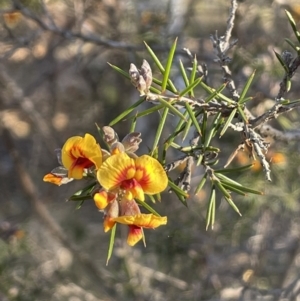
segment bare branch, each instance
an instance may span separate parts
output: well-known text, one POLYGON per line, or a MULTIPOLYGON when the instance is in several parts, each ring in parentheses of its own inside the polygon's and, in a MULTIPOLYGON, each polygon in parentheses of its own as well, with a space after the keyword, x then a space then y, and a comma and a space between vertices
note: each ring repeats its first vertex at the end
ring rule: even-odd
MULTIPOLYGON (((111 48, 121 49, 129 51, 135 50, 136 51, 145 50, 144 46, 140 45, 136 45, 130 44, 120 41, 110 40, 99 36, 83 34, 79 32, 74 32, 66 29, 60 28, 54 23, 53 19, 50 15, 49 12, 45 13, 50 24, 44 21, 35 14, 29 9, 21 4, 19 0, 12 0, 14 4, 14 9, 19 10, 24 16, 33 21, 41 28, 46 31, 49 31, 66 39, 70 40, 75 39, 79 39, 83 41, 83 42, 87 42, 106 47, 111 48)), ((156 45, 152 45, 152 49, 158 51, 169 51, 169 47, 156 45)), ((176 52, 179 53, 185 53, 181 50, 176 52)), ((45 11, 45 7, 43 10, 45 11)))
POLYGON ((227 22, 227 28, 225 33, 224 42, 224 47, 227 48, 229 47, 229 41, 231 37, 231 35, 234 25, 235 16, 238 6, 238 4, 236 0, 232 0, 231 3, 230 14, 229 18, 227 22))
POLYGON ((256 128, 272 119, 276 118, 281 114, 288 112, 295 108, 300 106, 300 102, 293 102, 289 104, 284 104, 284 105, 280 103, 276 103, 272 108, 265 113, 258 117, 249 121, 253 128, 256 128))

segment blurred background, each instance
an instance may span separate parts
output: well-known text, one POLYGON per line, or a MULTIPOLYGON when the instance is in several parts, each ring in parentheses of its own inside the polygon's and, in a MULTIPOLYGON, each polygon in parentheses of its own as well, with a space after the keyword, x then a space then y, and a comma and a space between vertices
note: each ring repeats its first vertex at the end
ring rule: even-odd
MULTIPOLYGON (((119 227, 113 255, 107 267, 106 263, 109 235, 103 233, 102 214, 98 212, 92 200, 87 200, 78 211, 75 203, 65 200, 85 184, 80 181, 59 187, 43 182, 43 176, 58 165, 54 150, 61 147, 69 136, 83 135, 87 132, 97 136, 96 123, 103 127, 140 97, 129 81, 113 70, 107 61, 127 71, 131 62, 139 66, 145 57, 153 66, 143 44, 145 40, 164 62, 171 44, 178 36, 178 45, 172 77, 181 86, 178 64, 180 58, 187 67, 191 67, 190 59, 181 48, 187 47, 197 57, 199 63, 207 63, 209 84, 217 89, 222 82, 222 74, 216 62, 210 36, 215 33, 224 34, 231 1, 159 0, 43 0, 21 0, 22 14, 14 8, 14 1, 2 0, 0 4, 0 190, 2 196, 0 202, 0 300, 92 301, 131 300, 153 301, 174 300, 300 300, 300 272, 299 144, 296 140, 288 143, 273 141, 268 155, 272 168, 272 182, 267 184, 260 166, 256 163, 252 170, 242 175, 235 175, 237 180, 250 187, 264 192, 264 196, 233 197, 243 215, 239 217, 224 201, 220 199, 214 229, 205 231, 207 193, 205 189, 188 200, 187 209, 172 195, 165 192, 161 203, 155 205, 156 211, 168 216, 168 224, 154 231, 146 230, 147 248, 140 243, 133 248, 126 246, 127 227, 119 227)), ((256 76, 250 92, 254 98, 249 107, 254 115, 260 115, 273 105, 283 73, 273 51, 291 50, 283 38, 295 39, 283 9, 289 9, 300 28, 300 5, 298 1, 245 0, 239 2, 232 38, 240 41, 230 54, 234 58, 230 66, 239 92, 255 68, 256 76)), ((159 118, 158 114, 138 121, 137 130, 141 131, 143 140, 140 153, 146 152, 152 141, 159 118)), ((215 145, 222 149, 221 160, 225 161, 241 141, 236 133, 228 131, 221 144, 216 138, 215 145)), ((295 110, 271 123, 278 130, 297 130, 299 126, 299 111, 295 110)), ((287 98, 298 99, 300 91, 298 70, 292 81, 292 88, 287 98)), ((129 132, 129 122, 124 121, 114 127, 121 139, 129 132)), ((249 161, 247 154, 239 153, 231 166, 246 165, 249 161)), ((176 121, 169 123, 164 135, 166 139, 176 121)), ((201 178, 195 174, 193 184, 197 184, 201 178)), ((153 67, 154 76, 159 77, 159 71, 153 67)))

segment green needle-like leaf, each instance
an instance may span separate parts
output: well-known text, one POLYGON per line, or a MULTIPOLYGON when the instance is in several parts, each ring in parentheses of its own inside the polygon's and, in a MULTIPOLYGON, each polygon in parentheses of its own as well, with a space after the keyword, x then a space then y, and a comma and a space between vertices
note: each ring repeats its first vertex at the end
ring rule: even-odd
POLYGON ((227 169, 214 170, 214 173, 219 173, 223 174, 230 173, 235 173, 244 171, 248 170, 252 168, 253 164, 249 164, 247 165, 235 168, 227 169))
POLYGON ((182 204, 186 207, 188 207, 186 200, 186 198, 176 191, 174 189, 173 193, 174 192, 182 204))
POLYGON ((109 123, 109 126, 113 126, 114 125, 125 118, 128 115, 137 107, 144 102, 146 98, 144 97, 143 97, 138 100, 138 101, 128 108, 118 116, 109 123))
MULTIPOLYGON (((145 41, 144 43, 150 55, 157 66, 164 77, 165 71, 165 70, 163 66, 160 61, 156 55, 150 47, 145 41)), ((168 85, 170 89, 174 94, 175 92, 176 94, 177 90, 174 85, 170 79, 168 79, 168 85)))
POLYGON ((98 183, 94 181, 85 187, 75 192, 71 198, 74 196, 80 196, 89 194, 92 190, 93 190, 94 186, 98 183))
POLYGON ((253 97, 248 97, 244 98, 244 100, 240 103, 243 104, 244 104, 248 102, 249 101, 253 100, 253 97))
POLYGON ((291 79, 287 77, 286 80, 286 91, 289 92, 291 88, 291 79))
POLYGON ((160 104, 161 105, 156 105, 139 113, 134 116, 130 117, 131 118, 139 118, 150 114, 156 112, 165 107, 164 105, 160 104))
POLYGON ((222 92, 226 86, 226 84, 222 84, 221 87, 220 87, 216 90, 209 87, 204 84, 204 85, 201 84, 202 87, 207 86, 205 87, 210 88, 205 90, 209 93, 211 94, 204 100, 207 103, 212 100, 212 99, 217 97, 222 92))
POLYGON ((225 199, 234 210, 241 216, 242 216, 242 215, 239 210, 237 206, 235 204, 232 199, 225 196, 224 197, 225 199))
POLYGON ((227 102, 227 103, 235 105, 237 103, 231 99, 220 93, 226 86, 226 84, 222 84, 222 86, 218 89, 216 90, 208 86, 203 82, 200 82, 200 86, 210 95, 205 99, 205 102, 208 102, 214 98, 216 99, 220 99, 223 101, 227 102))
POLYGON ((177 43, 177 38, 176 38, 170 50, 167 61, 164 73, 163 74, 163 79, 161 89, 162 93, 164 93, 166 89, 170 74, 172 64, 177 43))
POLYGON ((185 198, 188 198, 189 196, 190 195, 181 189, 175 184, 170 180, 169 180, 168 184, 173 191, 176 192, 185 198))
MULTIPOLYGON (((158 89, 152 86, 150 88, 150 92, 154 93, 158 95, 162 92, 158 89)), ((172 90, 167 87, 167 89, 173 92, 173 90, 172 90)))
POLYGON ((141 201, 137 199, 136 201, 142 206, 146 209, 151 213, 155 215, 156 216, 160 217, 162 215, 158 215, 160 214, 158 213, 148 204, 144 201, 141 201))
POLYGON ((151 201, 152 203, 156 203, 156 201, 153 195, 147 195, 151 201))
POLYGON ((238 104, 237 109, 244 122, 247 124, 249 123, 247 118, 242 107, 239 105, 238 104))
MULTIPOLYGON (((182 152, 186 153, 190 153, 193 152, 197 150, 202 150, 202 146, 201 145, 198 145, 194 146, 183 146, 185 147, 179 146, 180 147, 176 149, 180 150, 182 152)), ((176 146, 174 147, 175 149, 176 147, 176 146)))
POLYGON ((211 225, 212 230, 213 228, 213 227, 215 219, 215 210, 216 194, 215 187, 213 184, 211 191, 208 202, 209 202, 207 210, 206 219, 206 230, 208 230, 208 227, 211 225))
POLYGON ((179 97, 183 96, 188 93, 189 93, 198 85, 199 85, 202 80, 202 77, 197 79, 193 82, 187 87, 182 91, 179 93, 179 97))
POLYGON ((241 186, 239 187, 243 186, 239 183, 235 181, 230 178, 229 178, 222 173, 215 173, 215 174, 220 180, 229 183, 227 184, 232 184, 237 186, 241 186))
POLYGON ((208 116, 207 112, 204 112, 202 116, 202 120, 201 127, 202 138, 201 141, 203 145, 206 139, 207 127, 207 122, 208 116))
POLYGON ((185 103, 185 107, 188 113, 191 120, 192 120, 193 124, 198 132, 198 134, 201 136, 202 135, 200 126, 198 121, 196 117, 195 118, 195 113, 193 111, 191 107, 188 103, 185 103))
POLYGON ((92 199, 91 195, 73 196, 75 195, 71 196, 68 200, 69 201, 82 201, 90 199, 92 199))
POLYGON ((248 79, 240 95, 240 97, 238 101, 239 104, 243 104, 244 102, 245 97, 250 87, 255 75, 255 70, 254 70, 250 77, 248 79))
POLYGON ((185 123, 185 128, 184 128, 182 141, 184 141, 186 138, 190 130, 192 123, 192 119, 189 118, 186 124, 185 123))
POLYGON ((229 190, 243 196, 247 195, 243 192, 243 191, 239 189, 235 186, 229 185, 227 183, 223 182, 221 182, 225 189, 226 188, 228 190, 229 190))
POLYGON ((211 141, 212 137, 216 134, 219 123, 219 121, 221 117, 221 113, 217 113, 215 117, 211 127, 207 134, 206 133, 206 138, 204 144, 204 148, 205 150, 207 146, 208 147, 211 141))
POLYGON ((172 142, 171 141, 170 146, 178 150, 181 150, 182 149, 181 145, 178 144, 174 142, 172 142))
POLYGON ((219 178, 222 183, 226 183, 226 184, 236 188, 246 193, 248 193, 247 192, 252 194, 263 195, 263 193, 259 191, 255 190, 251 188, 246 187, 235 181, 229 178, 223 174, 221 173, 215 173, 215 177, 216 176, 219 178))
POLYGON ((198 157, 197 161, 196 166, 198 166, 202 163, 203 159, 203 154, 200 154, 198 157))
POLYGON ((300 44, 300 34, 298 30, 297 31, 296 23, 291 14, 289 11, 285 10, 287 16, 291 26, 298 41, 300 44))
POLYGON ((169 108, 164 108, 164 110, 158 126, 152 148, 152 152, 156 149, 160 139, 162 132, 163 131, 166 120, 169 110, 169 108))
POLYGON ((112 227, 111 232, 109 244, 108 253, 107 258, 106 265, 108 265, 108 263, 111 257, 113 250, 114 243, 115 239, 115 235, 116 231, 117 223, 112 227))
POLYGON ((130 76, 128 72, 126 72, 120 68, 112 64, 108 63, 112 68, 128 79, 130 79, 130 76))
POLYGON ((158 149, 159 148, 156 148, 153 150, 152 151, 150 154, 152 157, 158 160, 158 154, 159 156, 158 149))
POLYGON ((231 198, 231 196, 229 192, 227 190, 221 183, 219 180, 212 180, 212 181, 214 184, 223 195, 223 196, 227 198, 231 198))
POLYGON ((207 173, 205 173, 202 178, 195 190, 195 194, 196 194, 202 189, 206 182, 207 178, 207 173))
POLYGON ((158 193, 154 195, 154 198, 159 202, 161 202, 161 195, 162 194, 158 193))
MULTIPOLYGON (((197 70, 198 63, 196 57, 196 55, 193 60, 193 65, 190 77, 190 83, 193 83, 195 80, 195 78, 197 70)), ((193 87, 189 93, 190 93, 190 96, 194 97, 194 94, 193 87)))
POLYGON ((206 83, 201 82, 200 85, 209 95, 208 98, 205 99, 205 102, 208 102, 214 98, 223 100, 224 101, 230 104, 231 104, 235 105, 236 103, 235 101, 220 93, 226 86, 226 84, 224 84, 217 90, 213 89, 205 84, 206 83), (213 94, 213 98, 212 96, 213 94))
POLYGON ((231 113, 227 119, 225 123, 221 132, 220 133, 219 138, 221 138, 225 133, 228 128, 228 127, 233 119, 237 111, 237 108, 236 108, 234 109, 233 109, 231 113))
MULTIPOLYGON (((162 81, 153 77, 152 80, 153 78, 153 83, 157 84, 160 88, 162 85, 162 81)), ((151 86, 150 91, 154 93, 159 95, 160 93, 161 95, 161 87, 160 89, 156 89, 155 87, 155 91, 151 90, 151 88, 154 88, 152 87, 151 86)), ((173 93, 177 93, 175 88, 175 90, 172 88, 171 88, 169 84, 168 84, 166 88, 168 90, 172 92, 173 93)))
POLYGON ((133 117, 130 128, 129 133, 131 133, 135 131, 136 124, 137 122, 137 117, 138 119, 137 115, 137 114, 133 117))
POLYGON ((300 47, 296 46, 294 42, 287 38, 285 38, 285 41, 299 54, 300 47))
POLYGON ((171 111, 176 115, 185 121, 187 121, 185 116, 178 110, 172 105, 172 102, 169 102, 160 97, 159 96, 157 100, 162 104, 164 104, 164 106, 169 108, 170 110, 171 111))
POLYGON ((78 210, 80 209, 84 202, 84 200, 82 200, 82 201, 78 203, 75 209, 78 210))
POLYGON ((186 88, 188 85, 189 87, 189 80, 186 73, 184 66, 181 60, 179 60, 179 65, 182 77, 185 83, 186 88))
POLYGON ((162 74, 164 74, 165 70, 163 66, 158 58, 149 45, 145 42, 144 43, 146 47, 148 52, 155 63, 159 69, 162 74))
POLYGON ((216 203, 215 190, 215 186, 213 189, 213 196, 214 202, 213 200, 211 211, 212 211, 211 214, 211 227, 213 230, 214 222, 215 224, 215 219, 216 203))
POLYGON ((289 102, 285 104, 293 104, 300 103, 300 99, 296 99, 298 100, 290 100, 292 101, 285 100, 289 102))
MULTIPOLYGON (((225 182, 227 186, 231 186, 231 187, 239 189, 241 191, 242 191, 247 194, 248 193, 259 195, 263 195, 264 194, 260 191, 255 190, 244 186, 235 185, 225 182)), ((223 181, 220 182, 224 183, 223 181)))
POLYGON ((184 115, 185 120, 181 119, 180 119, 175 128, 173 134, 171 134, 165 142, 166 146, 169 147, 170 145, 179 134, 183 131, 185 127, 184 122, 185 124, 188 116, 188 112, 185 112, 184 115))
POLYGON ((286 64, 283 60, 280 54, 278 54, 275 50, 274 52, 277 58, 287 74, 289 73, 289 69, 286 64))

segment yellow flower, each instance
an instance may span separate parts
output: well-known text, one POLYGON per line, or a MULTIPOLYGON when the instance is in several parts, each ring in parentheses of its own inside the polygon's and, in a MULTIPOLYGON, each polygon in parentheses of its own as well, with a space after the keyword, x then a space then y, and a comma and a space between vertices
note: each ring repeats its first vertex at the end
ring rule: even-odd
POLYGON ((159 162, 155 159, 147 155, 142 156, 134 159, 130 157, 125 153, 120 153, 111 156, 103 163, 97 173, 97 178, 102 187, 107 190, 113 190, 120 189, 125 191, 127 200, 131 200, 135 198, 144 201, 144 194, 152 195, 163 191, 167 187, 168 181, 167 175, 159 162))
POLYGON ((127 241, 127 243, 131 246, 135 245, 138 241, 142 239, 143 235, 143 231, 142 228, 148 228, 153 229, 158 227, 167 223, 167 217, 159 217, 152 214, 143 214, 141 213, 136 215, 130 216, 126 215, 113 218, 111 220, 118 223, 125 224, 129 226, 129 231, 127 241))
POLYGON ((159 217, 152 214, 142 214, 138 205, 135 200, 129 200, 124 196, 120 202, 115 199, 109 203, 105 210, 104 223, 104 231, 106 232, 110 230, 114 225, 116 223, 124 224, 129 226, 129 230, 128 234, 127 243, 131 246, 133 246, 143 238, 143 228, 152 229, 156 228, 167 223, 167 217, 159 217))
POLYGON ((62 149, 62 163, 64 167, 68 170, 68 178, 81 179, 83 176, 84 169, 86 169, 95 166, 97 170, 102 164, 102 152, 100 147, 97 143, 94 137, 86 133, 84 137, 76 136, 69 138, 65 143, 62 149))

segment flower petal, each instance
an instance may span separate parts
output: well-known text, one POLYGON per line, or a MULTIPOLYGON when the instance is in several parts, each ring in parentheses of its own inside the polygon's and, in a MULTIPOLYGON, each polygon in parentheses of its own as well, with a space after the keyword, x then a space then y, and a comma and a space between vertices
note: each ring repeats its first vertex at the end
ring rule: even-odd
POLYGON ((49 173, 45 175, 43 179, 44 182, 49 182, 58 186, 62 185, 63 183, 62 184, 63 177, 57 176, 51 173, 49 173))
POLYGON ((111 155, 119 154, 125 152, 125 149, 122 143, 118 142, 117 142, 113 144, 112 144, 110 148, 111 155))
POLYGON ((75 137, 70 137, 65 143, 62 149, 61 154, 61 158, 63 166, 67 169, 69 169, 73 164, 76 159, 77 158, 73 156, 72 151, 72 150, 77 143, 82 140, 82 137, 78 136, 73 136, 75 137))
POLYGON ((120 203, 120 215, 123 216, 123 215, 132 216, 140 214, 140 209, 138 205, 135 200, 130 200, 123 197, 120 203))
POLYGON ((76 160, 73 164, 68 171, 68 177, 70 177, 76 179, 82 179, 84 171, 85 167, 86 169, 86 164, 83 162, 82 164, 80 161, 76 160))
POLYGON ((118 187, 123 181, 133 178, 135 173, 135 169, 134 160, 129 157, 126 153, 122 153, 113 155, 105 160, 101 166, 97 173, 97 178, 102 187, 108 190, 118 187))
POLYGON ((133 132, 128 134, 123 138, 122 143, 127 153, 130 152, 134 153, 135 152, 136 152, 139 147, 139 145, 142 141, 141 137, 141 133, 135 132, 133 132))
POLYGON ((122 224, 133 225, 140 227, 147 228, 156 228, 167 223, 167 217, 159 217, 152 214, 136 214, 138 215, 128 216, 120 216, 113 219, 114 221, 122 224))
POLYGON ((134 225, 132 225, 128 227, 130 228, 129 229, 127 241, 128 245, 133 246, 143 238, 143 232, 141 227, 138 227, 134 225))
POLYGON ((107 217, 105 218, 104 219, 103 226, 104 232, 107 232, 112 229, 116 222, 115 221, 114 222, 112 218, 108 217, 107 217))
POLYGON ((105 208, 105 212, 103 225, 104 229, 105 232, 109 231, 114 225, 116 223, 113 219, 119 216, 119 203, 115 198, 113 201, 109 203, 107 207, 105 208))
POLYGON ((165 171, 160 163, 155 159, 147 155, 143 155, 135 160, 136 171, 135 178, 139 183, 143 189, 144 193, 152 195, 161 192, 166 189, 168 183, 168 179, 165 171))
POLYGON ((108 205, 109 201, 107 192, 104 190, 102 190, 96 193, 95 193, 94 197, 95 205, 96 205, 98 209, 103 210, 108 205))
POLYGON ((130 180, 126 180, 121 183, 120 188, 126 191, 126 195, 129 200, 136 199, 140 199, 138 200, 144 201, 145 197, 144 198, 144 193, 143 189, 136 179, 128 179, 130 180))
POLYGON ((62 158, 62 162, 65 168, 68 169, 68 178, 82 179, 84 168, 89 168, 94 165, 97 169, 101 166, 102 162, 102 154, 100 146, 96 142, 95 138, 89 134, 86 134, 84 138, 77 136, 72 137, 67 140, 62 149, 62 153, 61 154, 62 158))
POLYGON ((82 153, 85 158, 87 158, 95 165, 96 169, 100 168, 100 167, 102 163, 102 154, 101 149, 99 145, 93 136, 89 134, 85 134, 84 138, 77 144, 79 149, 81 149, 81 155, 82 153))

